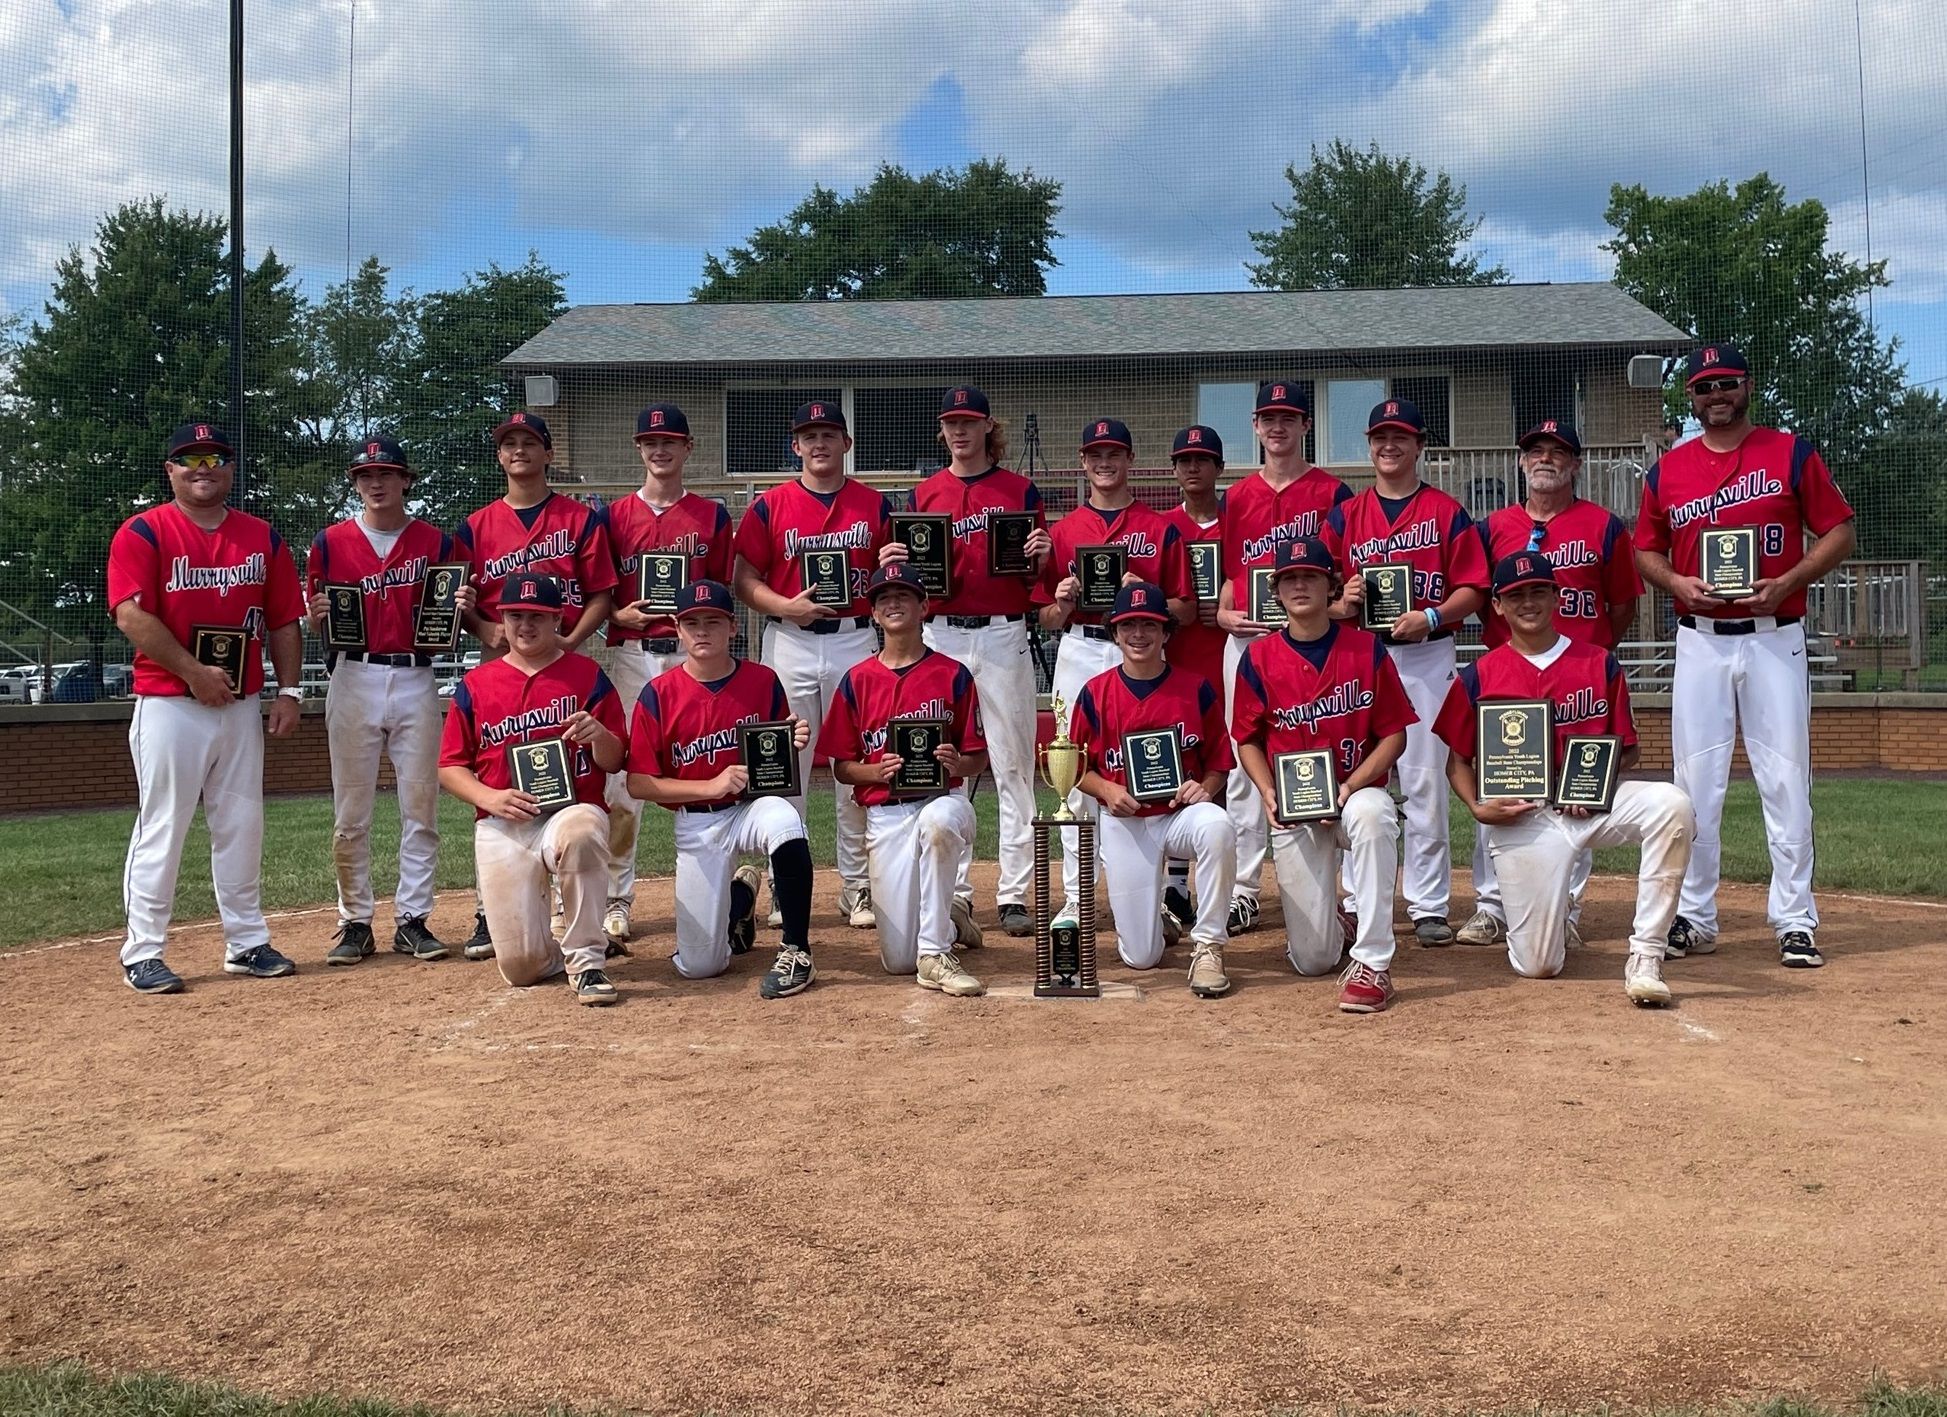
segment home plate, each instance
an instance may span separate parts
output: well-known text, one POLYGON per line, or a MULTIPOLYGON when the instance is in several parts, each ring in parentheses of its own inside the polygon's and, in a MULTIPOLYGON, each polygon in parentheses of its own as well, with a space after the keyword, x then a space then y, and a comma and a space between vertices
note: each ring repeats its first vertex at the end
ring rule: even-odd
MULTIPOLYGON (((1039 1002, 1095 1002, 1089 999, 1061 998, 1036 1000, 1032 983, 994 985, 988 987, 986 997, 1039 1002)), ((1140 1001, 1146 997, 1146 991, 1139 986, 1118 982, 1103 982, 1099 984, 1101 1000, 1140 1001)))

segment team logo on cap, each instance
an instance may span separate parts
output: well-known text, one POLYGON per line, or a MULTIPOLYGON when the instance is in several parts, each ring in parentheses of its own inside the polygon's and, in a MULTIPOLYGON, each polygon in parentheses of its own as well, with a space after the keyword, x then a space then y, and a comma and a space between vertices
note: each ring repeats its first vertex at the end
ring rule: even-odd
POLYGON ((1555 433, 1559 430, 1556 421, 1551 419, 1543 421, 1539 426, 1540 431, 1547 433, 1555 433))
POLYGON ((527 418, 524 412, 517 412, 510 417, 509 422, 516 425, 525 425, 527 418))
POLYGON ((1095 428, 1095 434, 1098 436, 1105 436, 1109 432, 1107 422, 1098 422, 1095 428))
POLYGON ((1277 384, 1272 386, 1271 395, 1272 399, 1283 400, 1286 396, 1286 388, 1281 384, 1277 384))
POLYGON ((665 416, 662 410, 652 410, 650 416, 650 426, 657 427, 663 426, 665 420, 665 416))
POLYGON ((1147 607, 1148 594, 1146 590, 1138 588, 1132 591, 1130 604, 1132 608, 1143 608, 1147 607))
POLYGON ((1397 402, 1389 401, 1385 405, 1384 410, 1385 416, 1397 416, 1399 413, 1399 406, 1397 402))
POLYGON ((709 602, 712 598, 713 592, 707 584, 698 584, 693 598, 700 603, 709 602))
POLYGON ((822 418, 825 414, 824 405, 817 403, 813 403, 810 407, 810 416, 813 418, 822 418))
POLYGON ((967 402, 967 392, 963 389, 956 389, 954 392, 954 403, 958 406, 964 406, 967 402))
POLYGON ((1702 354, 1702 361, 1706 364, 1713 364, 1718 362, 1719 354, 1718 350, 1714 347, 1706 347, 1702 354))
POLYGON ((198 424, 195 429, 195 437, 200 440, 206 440, 211 438, 211 432, 208 425, 198 424))
POLYGON ((381 446, 377 441, 369 442, 366 446, 366 455, 369 457, 375 457, 380 455, 381 451, 381 446))
POLYGON ((1202 444, 1202 430, 1199 428, 1193 428, 1188 431, 1186 438, 1186 444, 1202 444))

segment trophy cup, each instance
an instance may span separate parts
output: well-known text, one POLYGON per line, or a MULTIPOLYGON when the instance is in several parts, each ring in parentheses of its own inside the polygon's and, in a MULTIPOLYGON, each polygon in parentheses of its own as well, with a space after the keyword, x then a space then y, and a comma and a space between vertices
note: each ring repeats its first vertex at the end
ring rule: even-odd
POLYGON ((1035 945, 1035 997, 1099 997, 1095 895, 1095 822, 1070 810, 1067 799, 1085 768, 1086 750, 1068 737, 1064 702, 1058 694, 1051 702, 1056 725, 1054 740, 1040 749, 1043 779, 1060 797, 1054 813, 1033 818, 1033 918, 1035 945), (1076 832, 1076 856, 1081 886, 1076 927, 1055 932, 1052 927, 1050 840, 1053 833, 1068 827, 1076 832))

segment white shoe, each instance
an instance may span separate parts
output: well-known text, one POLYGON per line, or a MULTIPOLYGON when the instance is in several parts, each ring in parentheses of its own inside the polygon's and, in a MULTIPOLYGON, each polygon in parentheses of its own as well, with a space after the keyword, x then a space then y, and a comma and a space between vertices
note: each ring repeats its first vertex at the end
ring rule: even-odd
POLYGON ((774 879, 767 878, 768 894, 770 905, 766 920, 768 926, 773 928, 782 927, 782 915, 777 900, 775 884, 774 879))
POLYGON ((876 916, 873 911, 869 885, 843 888, 839 899, 840 913, 847 916, 848 924, 854 929, 872 929, 876 927, 876 916))
POLYGON ((969 973, 952 952, 923 955, 918 960, 917 981, 920 987, 958 997, 978 996, 984 992, 984 986, 979 979, 969 973))
POLYGON ((626 899, 617 898, 608 901, 603 922, 603 930, 608 939, 615 943, 626 943, 630 937, 630 902, 626 899))
POLYGON ((1625 967, 1625 987, 1628 997, 1639 1006, 1656 1007, 1671 1004, 1674 995, 1661 976, 1661 961, 1653 957, 1631 953, 1625 967))
POLYGON ((1491 946, 1505 942, 1507 935, 1507 926, 1501 918, 1484 909, 1477 909, 1473 916, 1460 928, 1455 937, 1459 943, 1476 946, 1491 946))
POLYGON ((977 949, 984 947, 984 932, 975 920, 970 902, 961 900, 956 897, 952 903, 950 913, 955 932, 956 947, 964 949, 977 949))
POLYGON ((1578 949, 1583 947, 1584 941, 1576 922, 1572 920, 1567 923, 1566 932, 1566 949, 1578 949))
POLYGON ((1195 947, 1188 972, 1188 984, 1191 992, 1198 997, 1213 998, 1228 992, 1232 984, 1224 968, 1223 951, 1221 945, 1200 943, 1195 947))

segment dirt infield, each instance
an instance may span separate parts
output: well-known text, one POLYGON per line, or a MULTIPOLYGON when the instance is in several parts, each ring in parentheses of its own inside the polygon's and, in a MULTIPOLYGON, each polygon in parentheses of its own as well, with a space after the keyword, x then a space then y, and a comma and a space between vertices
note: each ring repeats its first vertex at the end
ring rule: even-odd
MULTIPOLYGON (((798 1000, 759 1001, 767 943, 709 985, 677 982, 659 922, 616 971, 623 1007, 577 1009, 562 986, 509 991, 489 965, 379 957, 349 972, 321 968, 330 915, 290 917, 275 926, 301 977, 268 983, 223 977, 212 931, 186 931, 170 949, 192 992, 170 1000, 131 995, 105 943, 0 957, 8 1027, 0 1044, 0 1353, 25 1361, 70 1354, 114 1370, 148 1367, 288 1393, 319 1389, 494 1408, 560 1401, 664 1411, 1237 1411, 1341 1401, 1369 1408, 1709 1402, 1795 1390, 1848 1399, 1875 1369, 1908 1381, 1947 1373, 1947 907, 1825 899, 1828 969, 1791 974, 1774 965, 1758 890, 1728 887, 1724 951, 1668 966, 1680 1007, 1639 1013, 1621 995, 1623 886, 1598 880, 1584 949, 1559 982, 1518 981, 1498 950, 1401 948, 1396 1011, 1369 1019, 1337 1015, 1332 984, 1291 975, 1272 927, 1231 945, 1232 997, 1193 1000, 1176 957, 1150 976, 1106 966, 1142 997, 1086 1003, 946 999, 879 973, 872 936, 817 922, 819 985, 798 1000)), ((970 963, 993 984, 1027 980, 1028 953, 996 933, 970 963)), ((666 921, 668 882, 644 883, 637 922, 666 921)), ((434 924, 463 936, 471 903, 446 897, 434 924)))

